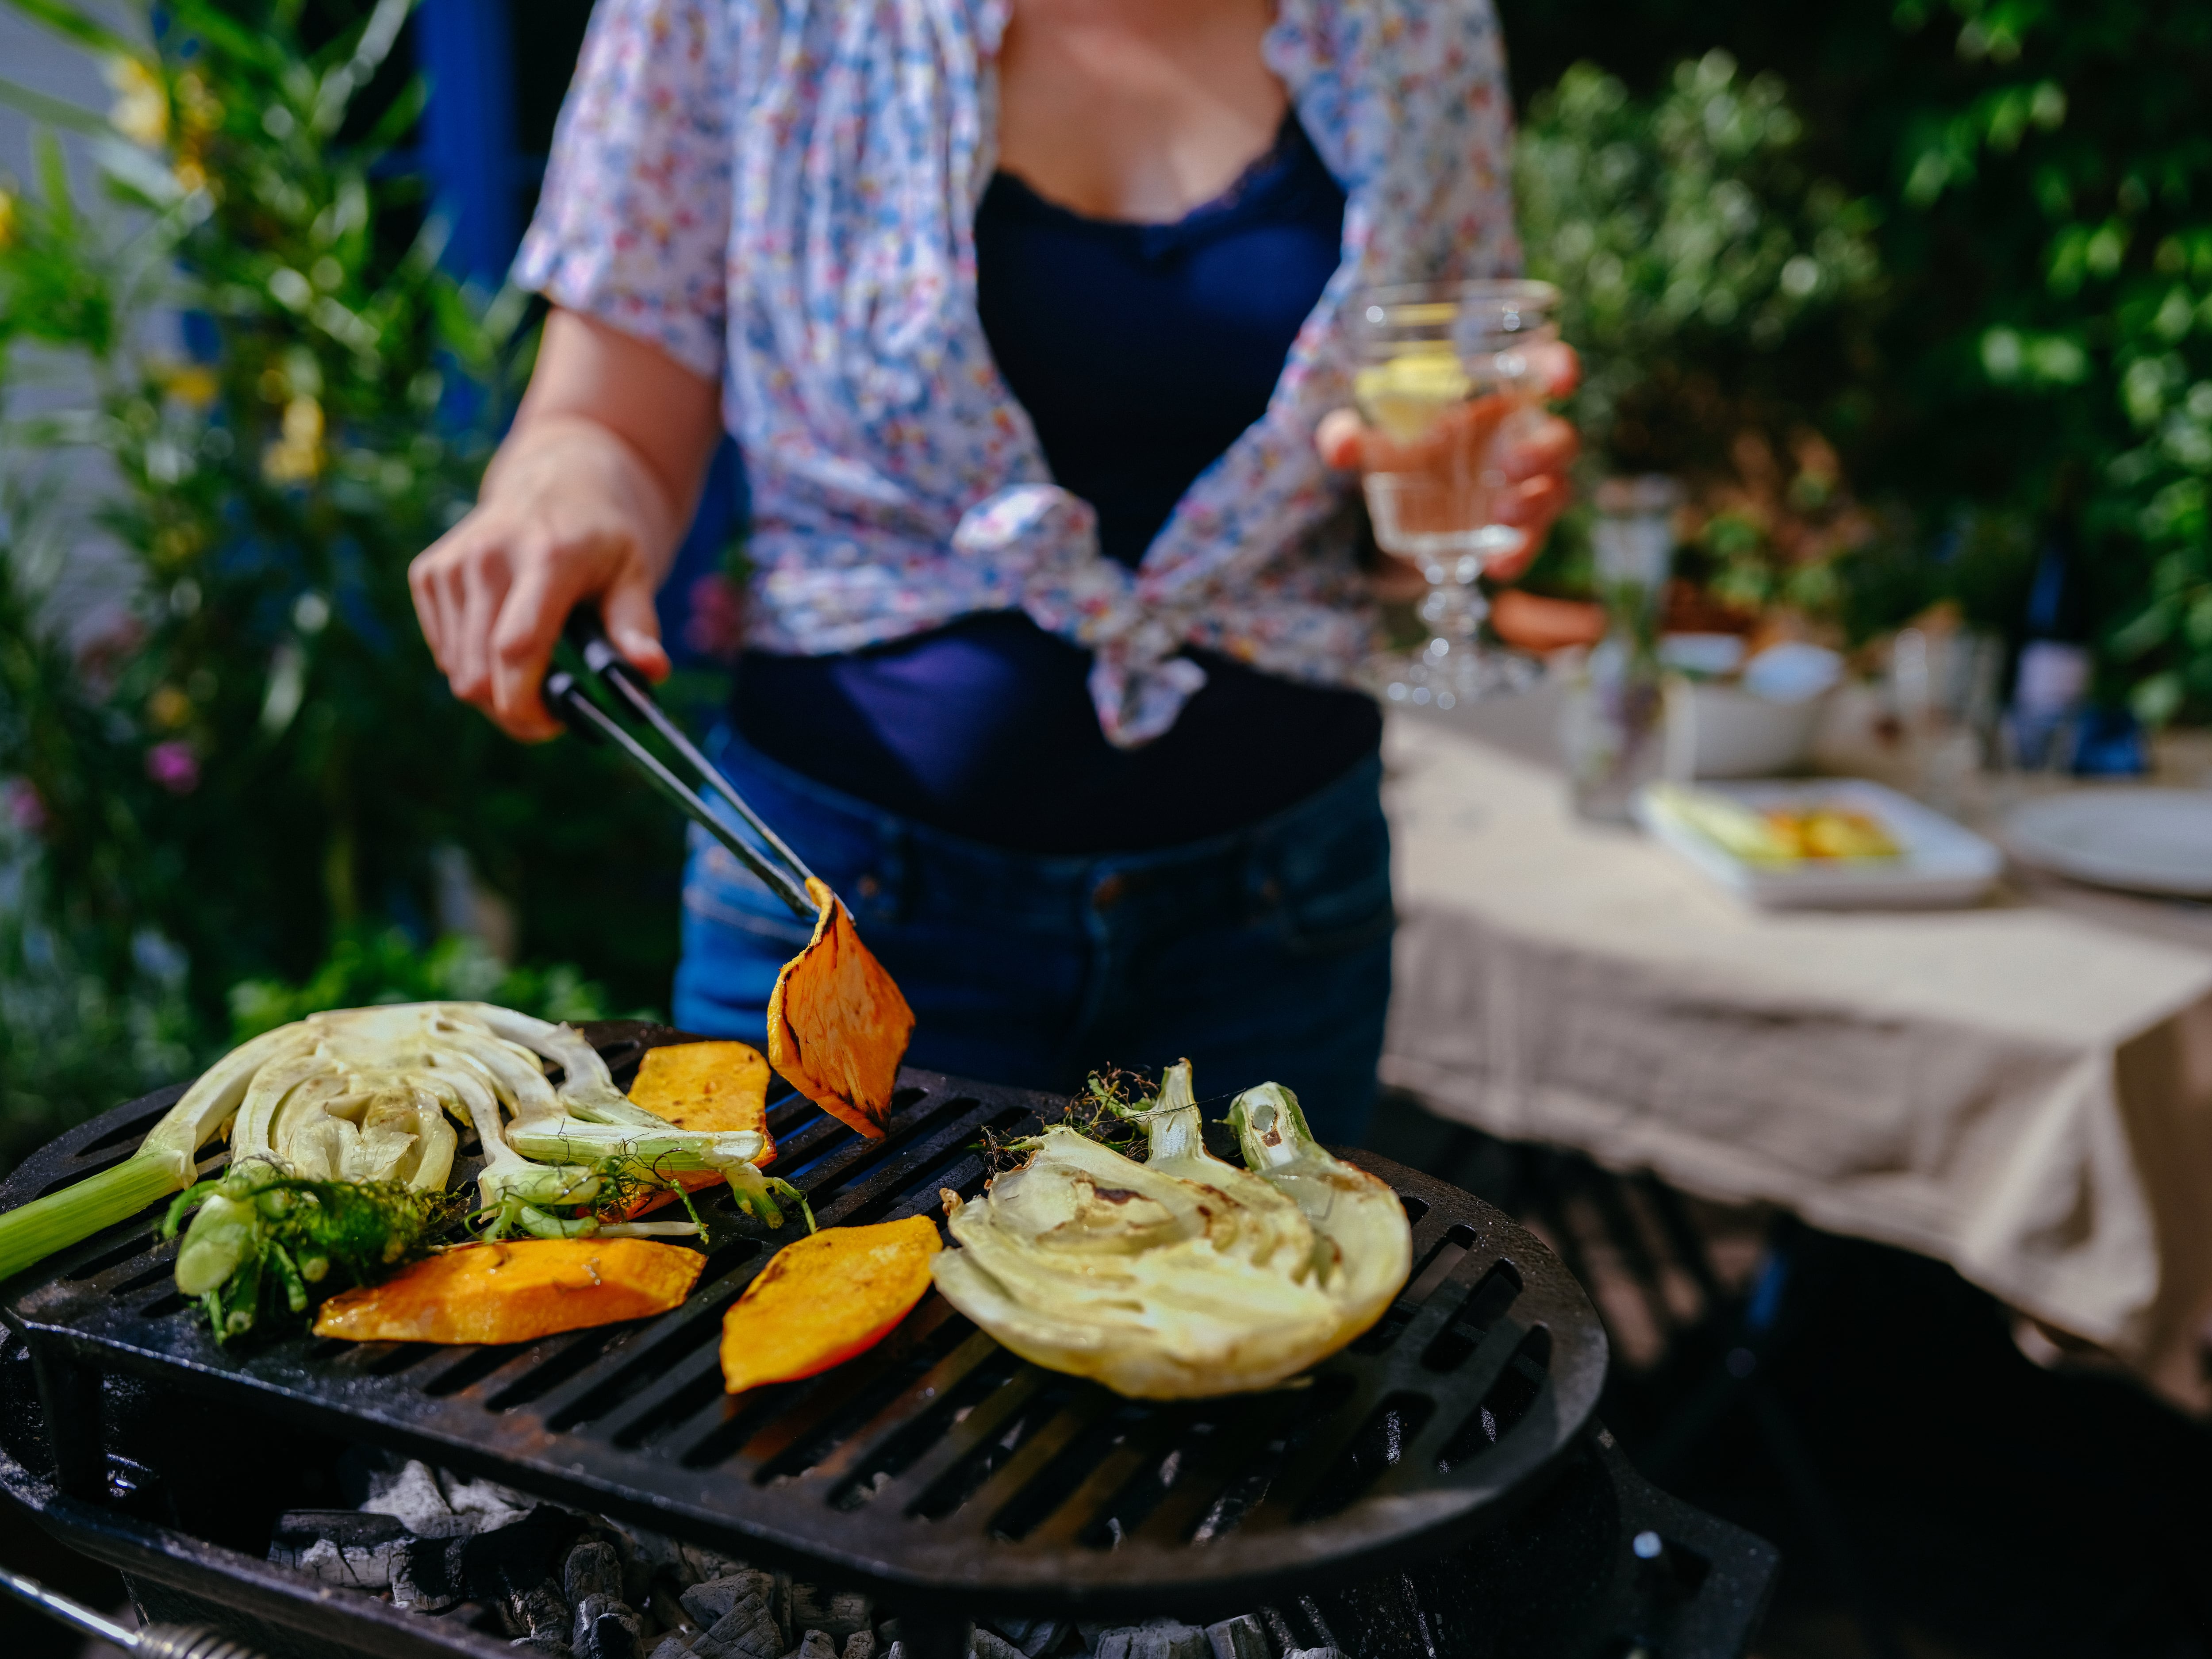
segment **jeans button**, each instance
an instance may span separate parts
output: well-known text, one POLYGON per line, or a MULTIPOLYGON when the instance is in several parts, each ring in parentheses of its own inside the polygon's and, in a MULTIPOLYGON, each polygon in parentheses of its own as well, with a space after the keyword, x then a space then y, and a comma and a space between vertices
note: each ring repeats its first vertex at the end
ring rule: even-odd
POLYGON ((876 877, 871 874, 864 874, 859 878, 855 884, 855 890, 863 900, 872 900, 881 893, 881 884, 876 877))
POLYGON ((1102 913, 1109 910, 1120 902, 1126 894, 1127 884, 1126 878, 1119 873, 1111 873, 1103 878, 1093 890, 1092 902, 1094 910, 1102 913))

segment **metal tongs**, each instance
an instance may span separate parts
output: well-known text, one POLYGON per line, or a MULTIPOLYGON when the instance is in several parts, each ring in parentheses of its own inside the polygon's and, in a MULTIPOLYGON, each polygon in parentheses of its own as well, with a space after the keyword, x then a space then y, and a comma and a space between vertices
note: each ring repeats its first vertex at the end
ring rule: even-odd
POLYGON ((594 608, 587 604, 571 611, 564 634, 586 666, 615 696, 654 730, 765 845, 765 851, 749 843, 702 798, 593 701, 572 673, 556 666, 543 681, 542 696, 550 712, 585 740, 612 742, 670 801, 721 843, 799 917, 811 924, 818 910, 805 888, 813 873, 736 791, 733 786, 659 707, 647 682, 613 647, 594 608))

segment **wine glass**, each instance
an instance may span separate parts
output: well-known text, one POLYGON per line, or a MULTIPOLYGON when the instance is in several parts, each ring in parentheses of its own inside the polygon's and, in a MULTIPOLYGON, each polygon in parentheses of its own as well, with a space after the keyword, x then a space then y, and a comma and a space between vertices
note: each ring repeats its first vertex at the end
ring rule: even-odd
POLYGON ((1484 646, 1478 638, 1490 607, 1476 583, 1488 563, 1521 547, 1524 532, 1501 520, 1496 507, 1511 483, 1502 470, 1504 452, 1538 421, 1546 386, 1540 356, 1528 349, 1556 339, 1557 289, 1540 282, 1498 280, 1429 283, 1368 289, 1355 295, 1352 309, 1358 358, 1352 392, 1360 413, 1374 433, 1364 486, 1376 542, 1382 550, 1415 563, 1430 586, 1416 609, 1427 636, 1410 651, 1381 652, 1370 665, 1370 678, 1389 701, 1443 707, 1527 686, 1534 667, 1526 657, 1484 646))

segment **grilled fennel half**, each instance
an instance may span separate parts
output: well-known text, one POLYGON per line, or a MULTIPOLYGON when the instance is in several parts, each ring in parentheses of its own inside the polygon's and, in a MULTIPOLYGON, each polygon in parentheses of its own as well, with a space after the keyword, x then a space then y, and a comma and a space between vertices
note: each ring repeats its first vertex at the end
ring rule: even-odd
POLYGON ((1047 1368, 1091 1377, 1133 1398, 1198 1398, 1265 1388, 1294 1376, 1352 1340, 1381 1316, 1409 1271, 1410 1233, 1401 1206, 1383 1184, 1332 1158, 1313 1141, 1289 1091, 1271 1085, 1242 1097, 1249 1170, 1219 1159, 1205 1148, 1188 1061, 1170 1069, 1156 1103, 1137 1113, 1149 1143, 1141 1164, 1061 1125, 1046 1129, 1025 1165, 994 1179, 981 1199, 967 1204, 947 1194, 951 1235, 962 1248, 933 1257, 931 1272, 945 1298, 1010 1349, 1047 1368))

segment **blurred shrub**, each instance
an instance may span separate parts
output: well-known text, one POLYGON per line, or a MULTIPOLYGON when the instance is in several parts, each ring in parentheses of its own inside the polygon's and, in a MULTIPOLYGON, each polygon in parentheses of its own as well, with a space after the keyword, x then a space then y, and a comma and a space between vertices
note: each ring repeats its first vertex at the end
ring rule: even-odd
POLYGON ((34 180, 0 190, 0 395, 36 376, 90 387, 80 407, 9 405, 0 441, 11 493, 0 507, 0 765, 40 849, 26 915, 115 999, 137 994, 143 940, 155 937, 184 963, 180 1003, 200 1042, 228 1028, 230 988, 246 980, 342 985, 363 997, 447 980, 464 965, 450 953, 415 962, 374 941, 395 922, 419 939, 438 931, 434 857, 456 846, 520 916, 526 960, 587 957, 628 1004, 661 997, 674 955, 678 826, 605 754, 564 744, 526 750, 450 699, 420 637, 404 583, 407 562, 464 512, 529 358, 520 296, 465 292, 439 268, 440 228, 396 148, 419 112, 422 89, 384 72, 409 0, 319 8, 313 37, 289 0, 168 0, 134 40, 73 0, 11 0, 101 58, 117 100, 104 118, 0 83, 0 94, 89 135, 106 203, 88 208, 50 140, 34 180), (64 643, 55 596, 66 552, 94 526, 122 549, 123 583, 94 635, 64 643), (94 452, 98 469, 51 465, 70 446, 94 452))
POLYGON ((2144 714, 2212 718, 2212 534, 2205 507, 2212 471, 2212 149, 2205 136, 2205 89, 2212 84, 2212 9, 2189 0, 1911 0, 1778 8, 1753 0, 1498 0, 1523 105, 1532 117, 1578 60, 1595 58, 1638 100, 1668 95, 1681 61, 1723 47, 1760 77, 1780 76, 1802 121, 1799 165, 1877 207, 1865 223, 1883 275, 1876 304, 1842 307, 1847 330, 1802 329, 1759 372, 1811 409, 1861 497, 1881 503, 1894 535, 1852 558, 1846 607, 1863 622, 1915 598, 1956 593, 1977 619, 2018 634, 2039 549, 2074 548, 2084 627, 2101 647, 2105 696, 2131 695, 2144 714))
MULTIPOLYGON (((1717 50, 1677 64, 1658 94, 1637 98, 1619 78, 1578 63, 1532 101, 1516 150, 1515 179, 1528 272, 1561 286, 1563 332, 1583 350, 1587 380, 1572 404, 1592 475, 1666 471, 1692 487, 1690 570, 1723 609, 1749 614, 1778 605, 1829 620, 1843 609, 1837 561, 1873 540, 1876 525, 1850 498, 1835 449, 1817 429, 1826 388, 1806 366, 1805 337, 1824 328, 1829 339, 1879 294, 1874 204, 1811 173, 1802 159, 1804 128, 1777 76, 1745 76, 1729 53, 1717 50)), ((1580 586, 1583 525, 1571 520, 1537 580, 1559 589, 1580 586)))
POLYGON ((1718 50, 1676 65, 1663 91, 1644 99, 1594 65, 1578 63, 1533 102, 1516 152, 1515 182, 1528 272, 1562 286, 1564 332, 1584 349, 1589 376, 1575 408, 1587 443, 1613 471, 1717 464, 1737 434, 1729 417, 1753 397, 1781 395, 1760 365, 1812 319, 1874 291, 1880 268, 1870 235, 1875 207, 1808 171, 1802 156, 1804 128, 1777 76, 1744 76, 1730 55, 1718 50))
POLYGON ((293 986, 276 980, 248 980, 232 988, 229 998, 234 1044, 318 1011, 388 1003, 447 1000, 489 1002, 550 1020, 574 1022, 606 1018, 610 1012, 604 988, 586 980, 571 966, 514 968, 496 959, 479 939, 465 935, 448 936, 426 951, 402 928, 389 927, 372 932, 349 933, 338 940, 327 961, 304 982, 293 986))

